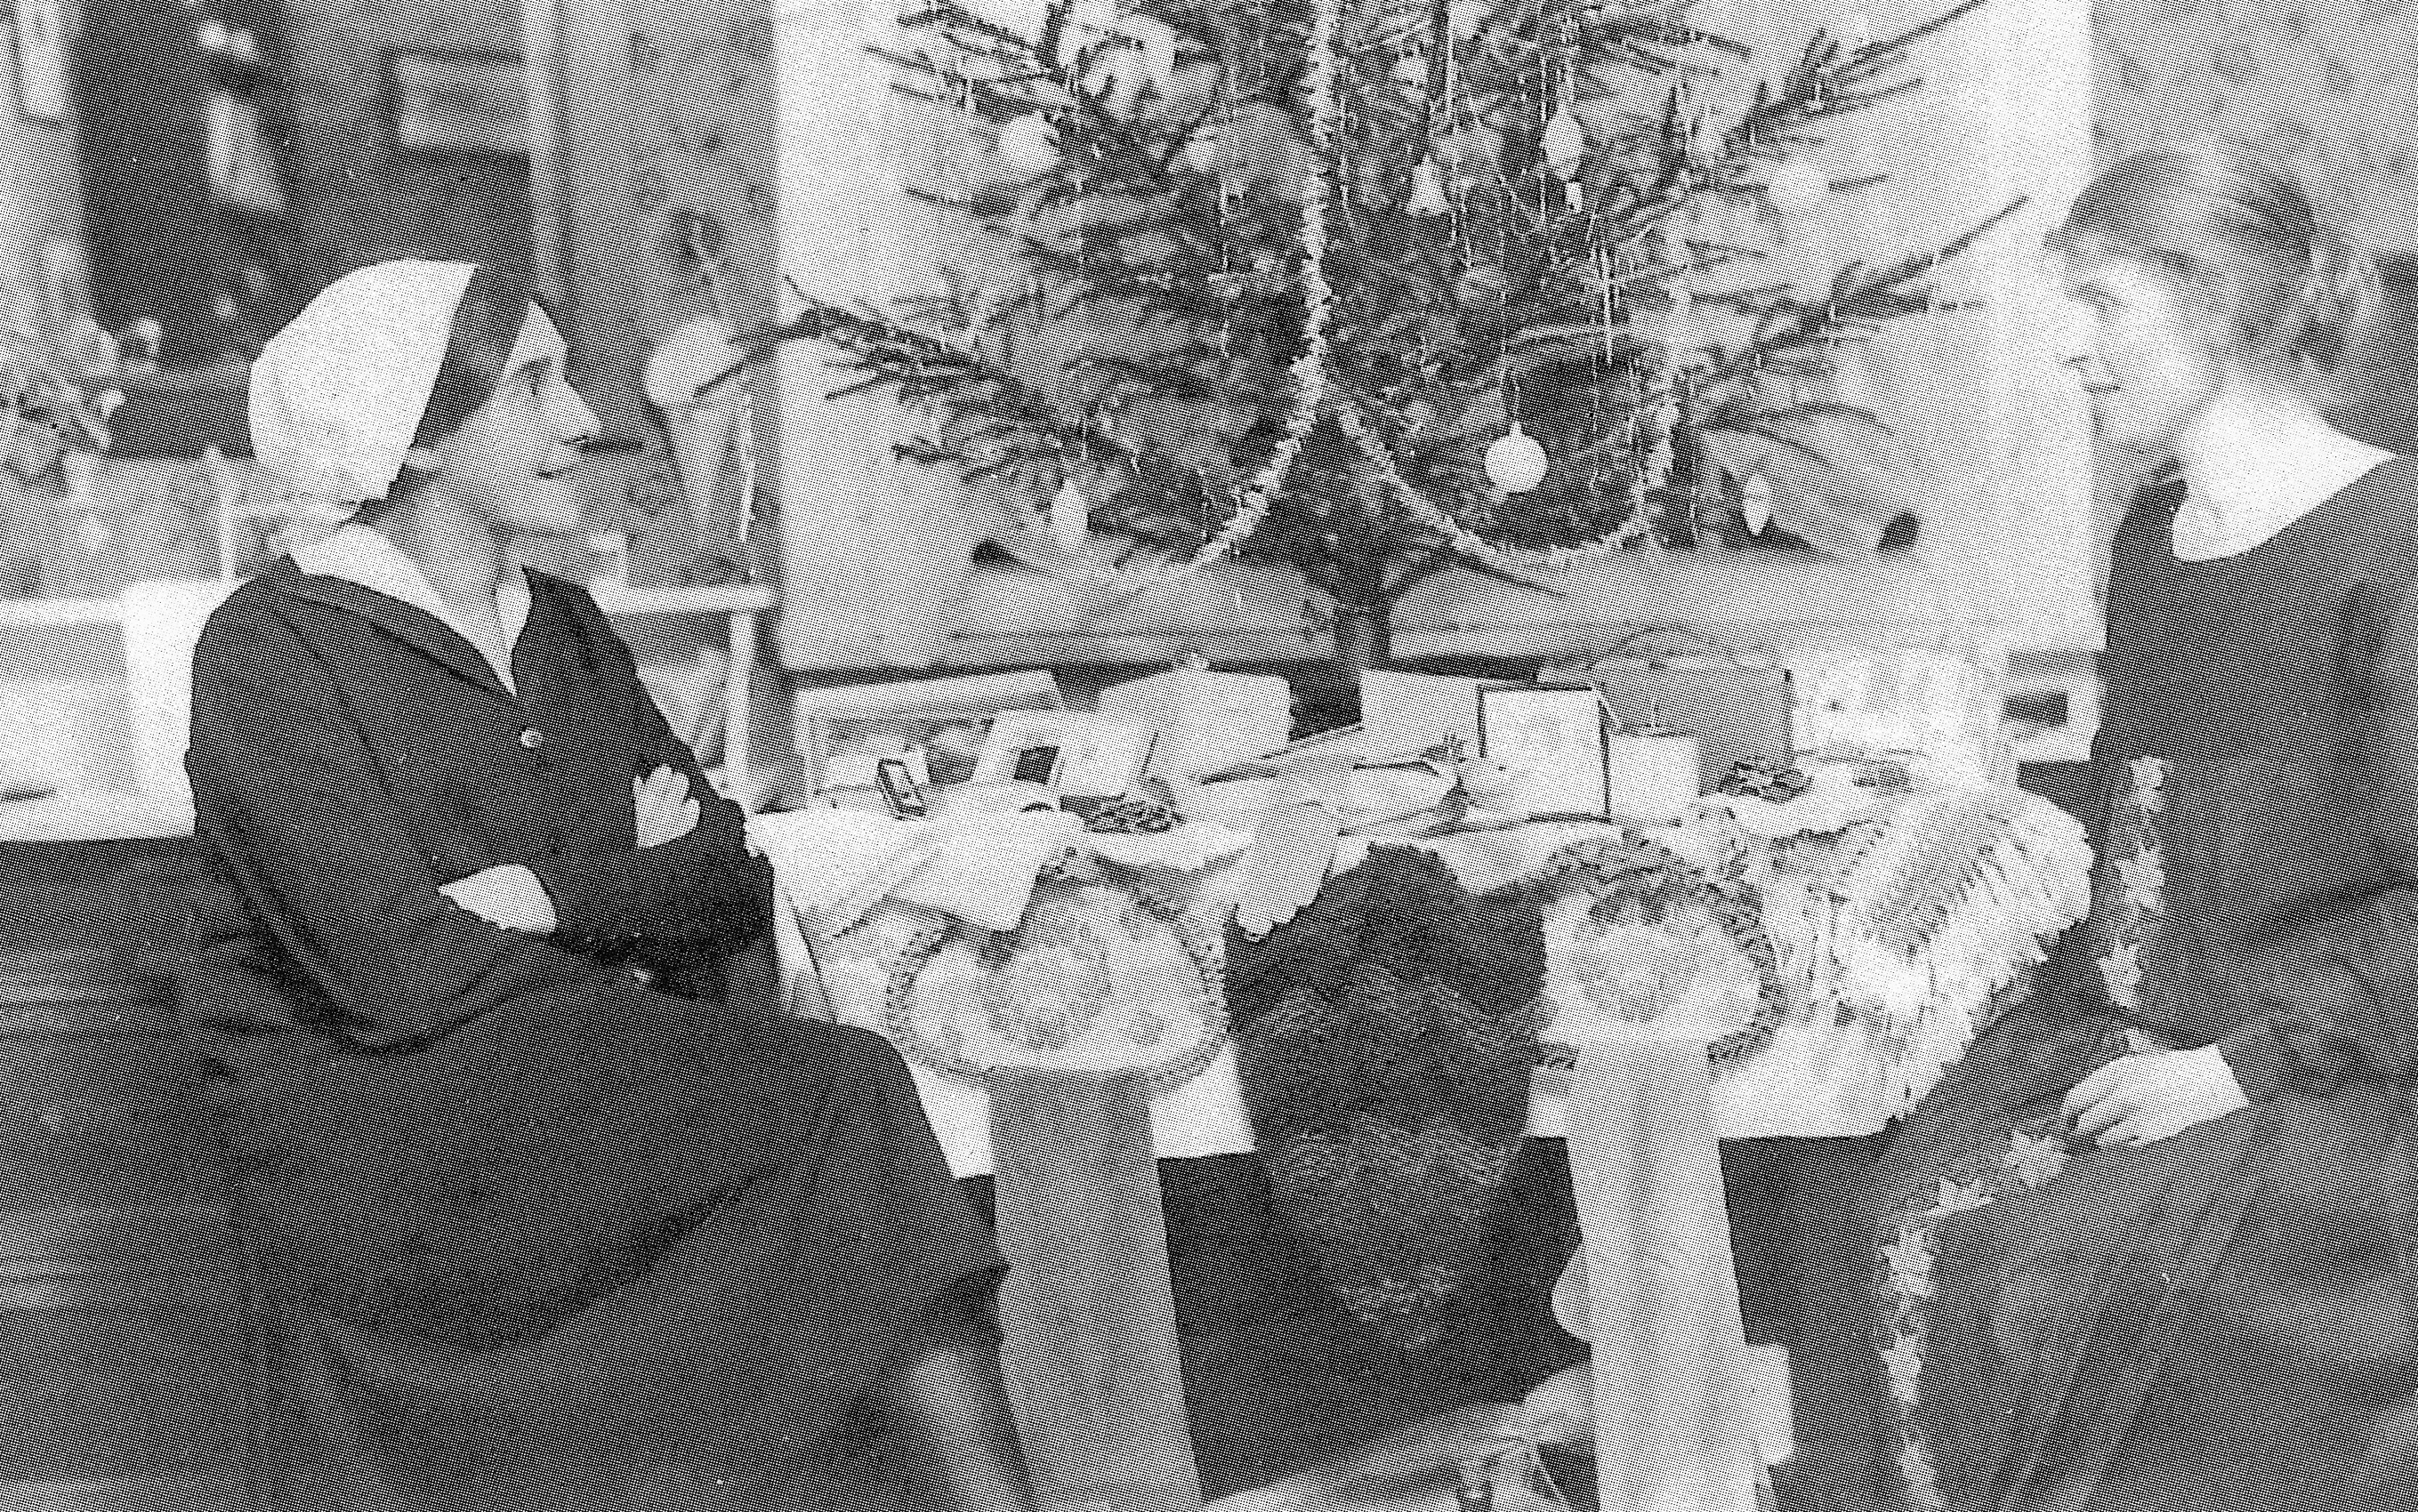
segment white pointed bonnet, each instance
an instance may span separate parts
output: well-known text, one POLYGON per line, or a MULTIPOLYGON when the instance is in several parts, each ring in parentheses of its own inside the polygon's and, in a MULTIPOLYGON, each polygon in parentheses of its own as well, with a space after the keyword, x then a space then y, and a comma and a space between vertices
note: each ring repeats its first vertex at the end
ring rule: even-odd
POLYGON ((468 262, 402 260, 371 265, 338 279, 268 343, 251 369, 248 401, 251 437, 255 459, 292 492, 317 505, 348 505, 383 497, 399 474, 425 410, 449 343, 452 320, 477 265, 468 262))

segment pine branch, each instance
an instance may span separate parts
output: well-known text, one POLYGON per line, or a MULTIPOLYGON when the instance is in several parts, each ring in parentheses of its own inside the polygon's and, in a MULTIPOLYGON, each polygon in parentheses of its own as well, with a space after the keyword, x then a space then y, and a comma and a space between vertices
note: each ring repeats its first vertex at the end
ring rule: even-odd
MULTIPOLYGON (((1583 538, 1678 507, 1646 460, 1660 434, 1623 420, 1667 390, 1625 322, 1675 284, 1768 255, 1761 247, 1680 229, 1678 218, 1711 196, 1763 196, 1770 161, 1820 147, 1831 124, 1922 87, 1907 64, 1913 46, 1982 4, 1968 0, 1885 41, 1855 47, 1818 30, 1716 130, 1682 89, 1749 50, 1687 20, 1685 0, 1645 10, 1550 0, 1497 0, 1481 38, 1454 43, 1458 87, 1444 115, 1434 0, 1364 1, 1358 38, 1342 60, 1346 145, 1316 171, 1330 186, 1325 273, 1334 297, 1325 380, 1393 446, 1404 481, 1455 512, 1540 542, 1567 527, 1583 538), (1534 399, 1517 418, 1553 438, 1557 481, 1540 495, 1486 503, 1481 453, 1522 388, 1534 399), (1558 103, 1582 111, 1588 133, 1581 209, 1572 212, 1540 152, 1544 119, 1558 103), (1456 174, 1453 218, 1410 215, 1400 198, 1413 165, 1431 150, 1456 174), (1396 56, 1426 52, 1429 87, 1396 76, 1396 56)), ((1044 111, 1057 129, 1057 164, 1010 185, 924 197, 966 215, 1021 267, 1019 292, 983 299, 959 289, 898 304, 907 320, 819 306, 787 327, 751 332, 751 358, 795 335, 818 335, 846 352, 855 389, 882 388, 949 413, 948 434, 915 445, 913 459, 1038 496, 1079 472, 1099 523, 1162 544, 1202 540, 1232 497, 1220 465, 1176 457, 1229 424, 1246 429, 1241 453, 1273 445, 1301 340, 1296 143, 1271 106, 1298 120, 1309 15, 1304 0, 1140 0, 1139 12, 1176 27, 1217 67, 1215 87, 1121 117, 1098 69, 1106 40, 1060 53, 1069 8, 1051 6, 1039 39, 1026 39, 949 0, 936 0, 906 21, 957 51, 894 54, 902 91, 996 122, 1044 111), (1187 143, 1243 109, 1251 130, 1218 142, 1217 186, 1181 160, 1187 143)), ((1735 351, 1713 348, 1678 381, 1689 430, 1752 435, 1811 453, 1803 428, 1848 420, 1851 406, 1766 405, 1767 380, 1822 377, 1837 349, 1903 317, 1952 309, 1930 275, 2017 207, 2012 205, 1942 246, 1875 269, 1852 264, 1809 294, 1781 283, 1698 292, 1703 307, 1741 315, 1750 331, 1735 351)), ((1332 593, 1395 595, 1462 559, 1432 531, 1370 496, 1351 446, 1322 422, 1245 553, 1292 562, 1332 593)), ((1835 199, 1880 181, 1870 176, 1831 185, 1835 199)))
POLYGON ((2028 203, 2020 196, 1934 252, 1910 255, 1893 266, 1864 277, 1862 265, 1854 262, 1840 269, 1822 309, 1792 301, 1782 307, 1778 328, 1719 359, 1701 382, 1707 388, 1739 378, 1775 353, 1837 337, 1857 328, 1873 328, 1895 318, 1938 311, 1934 289, 1927 283, 1915 283, 1969 248, 1984 234, 2028 203))

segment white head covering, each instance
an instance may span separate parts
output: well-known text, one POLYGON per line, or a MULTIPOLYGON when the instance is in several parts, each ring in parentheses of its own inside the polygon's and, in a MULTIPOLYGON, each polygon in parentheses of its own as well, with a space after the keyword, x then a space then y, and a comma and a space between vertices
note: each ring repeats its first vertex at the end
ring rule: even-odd
POLYGON ((396 479, 424 412, 447 348, 453 316, 477 265, 467 262, 405 260, 381 263, 351 272, 324 289, 298 316, 269 341, 251 369, 248 420, 255 459, 294 492, 317 503, 348 504, 382 497, 396 479))

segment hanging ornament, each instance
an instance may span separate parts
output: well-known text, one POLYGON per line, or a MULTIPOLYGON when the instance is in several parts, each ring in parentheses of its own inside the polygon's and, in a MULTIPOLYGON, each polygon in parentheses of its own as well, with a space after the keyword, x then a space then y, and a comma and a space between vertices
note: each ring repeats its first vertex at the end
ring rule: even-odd
POLYGON ((1396 84, 1405 88, 1419 88, 1425 84, 1428 77, 1429 66, 1427 58, 1418 53, 1406 53, 1398 57, 1391 70, 1391 77, 1396 84))
POLYGON ((1565 106, 1553 115, 1544 130, 1541 145, 1542 155, 1547 167, 1558 176, 1569 177, 1584 157, 1587 145, 1584 130, 1577 118, 1565 106))
POLYGON ((1488 0, 1452 0, 1447 11, 1447 23, 1452 37, 1457 39, 1465 39, 1476 36, 1489 18, 1492 8, 1488 0))
POLYGON ((1567 180, 1564 185, 1566 207, 1569 213, 1575 215, 1583 212, 1584 205, 1584 190, 1580 180, 1574 177, 1567 180))
POLYGON ((1849 14, 1844 28, 1846 46, 1851 53, 1859 52, 1871 46, 1873 38, 1872 24, 1869 14, 1859 6, 1849 14))
POLYGON ((1483 464, 1489 480, 1506 493, 1517 494, 1531 491, 1541 482, 1550 466, 1543 447, 1513 421, 1508 431, 1489 446, 1483 464))
POLYGON ((1740 516, 1750 533, 1759 537, 1768 526, 1772 512, 1772 485, 1766 476, 1759 471, 1749 476, 1741 486, 1740 516))
POLYGON ((1044 174, 1058 165, 1059 154, 1054 128, 1045 115, 1035 113, 1013 118, 1002 127, 997 141, 997 149, 1001 159, 1014 168, 1031 174, 1044 174))
POLYGON ((1178 164, 1196 173, 1215 173, 1218 165, 1218 134, 1215 123, 1205 123, 1189 133, 1177 156, 1178 164))
POLYGON ((1070 476, 1053 496, 1048 507, 1048 530, 1053 542, 1065 551, 1072 552, 1081 549, 1089 536, 1089 505, 1070 476))
POLYGON ((1414 172, 1412 191, 1404 207, 1411 214, 1420 216, 1438 216, 1449 213, 1450 205, 1445 191, 1441 171, 1433 157, 1423 157, 1414 172))
POLYGON ((1827 199, 1831 190, 1828 172, 1811 157, 1791 154, 1775 168, 1767 185, 1767 195, 1774 209, 1783 215, 1797 215, 1812 210, 1827 199))

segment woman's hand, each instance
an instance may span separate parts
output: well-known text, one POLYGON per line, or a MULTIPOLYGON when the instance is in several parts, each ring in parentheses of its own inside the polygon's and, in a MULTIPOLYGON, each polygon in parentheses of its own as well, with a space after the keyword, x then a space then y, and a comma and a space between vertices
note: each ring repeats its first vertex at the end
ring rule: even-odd
POLYGON ((634 798, 636 818, 636 846, 645 848, 676 840, 691 832, 697 824, 700 809, 684 774, 668 766, 660 766, 643 776, 633 779, 634 798))
POLYGON ((2077 1134, 2110 1147, 2144 1146, 2171 1137, 2192 1126, 2247 1106, 2248 1101, 2216 1046, 2128 1056, 2104 1066, 2071 1090, 2062 1107, 2077 1134))
POLYGON ((552 934, 559 925, 554 905, 532 871, 519 863, 491 866, 441 888, 440 893, 460 907, 501 927, 538 935, 552 934))

